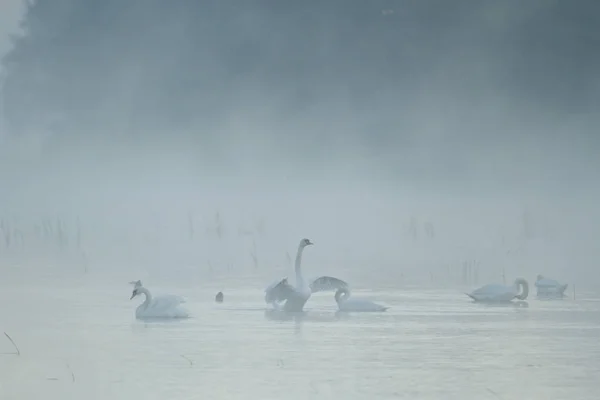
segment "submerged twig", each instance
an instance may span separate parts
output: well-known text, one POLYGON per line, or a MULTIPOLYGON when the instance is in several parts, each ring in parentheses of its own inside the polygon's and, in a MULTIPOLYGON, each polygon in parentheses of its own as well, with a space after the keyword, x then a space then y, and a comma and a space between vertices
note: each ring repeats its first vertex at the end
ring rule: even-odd
POLYGON ((74 383, 76 379, 75 380, 75 376, 73 372, 68 363, 67 361, 66 364, 65 362, 67 368, 71 374, 72 378, 72 382, 74 383))
POLYGON ((183 354, 179 356, 181 357, 188 361, 191 367, 193 365, 193 361, 184 355, 183 354))
POLYGON ((5 332, 3 332, 4 334, 13 345, 18 353, 15 354, 20 356, 20 351, 18 347, 11 337, 5 332))
POLYGON ((254 269, 257 270, 258 268, 258 260, 257 255, 256 242, 254 238, 252 240, 252 249, 250 252, 251 257, 253 261, 254 269))
POLYGON ((195 233, 194 218, 193 213, 190 211, 188 211, 188 232, 189 238, 190 240, 194 240, 195 233))
POLYGON ((81 254, 83 261, 83 265, 84 273, 88 274, 88 259, 85 251, 82 251, 81 254))

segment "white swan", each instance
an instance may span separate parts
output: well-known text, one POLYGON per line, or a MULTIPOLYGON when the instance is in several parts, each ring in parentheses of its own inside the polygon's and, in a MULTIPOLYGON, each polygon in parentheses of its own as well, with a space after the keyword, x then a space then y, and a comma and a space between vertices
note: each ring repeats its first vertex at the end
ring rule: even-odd
POLYGON ((385 311, 389 308, 378 304, 366 299, 354 298, 350 297, 350 293, 349 289, 345 288, 341 288, 336 291, 335 295, 335 299, 338 305, 339 311, 346 312, 381 312, 385 311))
POLYGON ((133 282, 129 282, 134 285, 134 288, 130 300, 139 295, 145 294, 145 301, 136 308, 136 318, 140 319, 149 318, 186 318, 189 316, 187 311, 180 306, 186 301, 184 299, 178 296, 170 295, 164 295, 153 297, 148 289, 143 286, 140 280, 133 282))
POLYGON ((560 298, 564 297, 564 293, 569 285, 567 284, 561 284, 557 281, 552 279, 544 278, 540 273, 537 277, 535 284, 537 291, 537 296, 544 298, 560 298))
POLYGON ((280 308, 280 304, 284 301, 283 308, 284 311, 297 312, 301 312, 312 293, 331 290, 348 287, 348 284, 340 279, 328 276, 322 276, 312 280, 308 283, 304 280, 301 269, 301 261, 304 248, 314 244, 308 239, 301 239, 297 252, 295 264, 296 287, 289 284, 286 278, 275 282, 265 289, 265 302, 272 305, 276 308, 280 308))
POLYGON ((527 281, 522 278, 517 278, 513 285, 490 284, 482 287, 470 293, 465 293, 475 301, 480 302, 509 302, 515 299, 524 300, 527 298, 529 291, 529 286, 527 281))

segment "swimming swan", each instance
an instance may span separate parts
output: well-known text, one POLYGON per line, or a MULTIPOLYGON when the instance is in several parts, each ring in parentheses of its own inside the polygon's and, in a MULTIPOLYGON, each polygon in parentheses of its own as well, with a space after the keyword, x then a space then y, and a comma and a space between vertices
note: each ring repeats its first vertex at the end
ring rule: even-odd
POLYGON ((179 296, 169 295, 163 295, 155 297, 152 296, 149 290, 142 285, 141 281, 129 282, 135 285, 130 300, 140 295, 145 294, 145 301, 136 308, 136 318, 140 319, 149 318, 186 318, 189 316, 187 311, 181 307, 181 304, 185 302, 185 300, 179 296))
POLYGON ((339 311, 346 312, 381 312, 386 311, 389 307, 382 306, 369 300, 357 298, 350 297, 350 291, 346 288, 341 288, 336 291, 335 295, 335 299, 338 305, 339 311))
POLYGON ((529 289, 528 282, 522 278, 517 278, 513 285, 490 284, 482 287, 470 293, 465 293, 476 302, 509 302, 515 299, 524 300, 528 297, 529 289))
POLYGON ((276 308, 280 308, 280 303, 285 302, 283 305, 283 310, 293 312, 301 312, 312 293, 331 290, 348 287, 348 284, 340 279, 328 276, 322 276, 312 280, 307 284, 303 277, 301 269, 301 261, 304 248, 314 244, 308 239, 302 239, 299 244, 295 262, 295 267, 296 285, 295 287, 288 283, 287 278, 275 282, 265 289, 265 302, 272 305, 276 308))
POLYGON ((569 285, 567 284, 561 284, 557 281, 552 279, 544 278, 541 274, 537 276, 537 278, 535 285, 537 289, 537 296, 544 298, 560 298, 564 297, 564 293, 569 285))

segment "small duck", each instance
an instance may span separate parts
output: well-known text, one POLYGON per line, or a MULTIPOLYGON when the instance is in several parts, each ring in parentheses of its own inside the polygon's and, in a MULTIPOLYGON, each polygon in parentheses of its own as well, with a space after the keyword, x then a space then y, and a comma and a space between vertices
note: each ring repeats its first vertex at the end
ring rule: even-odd
POLYGON ((215 301, 218 303, 222 303, 224 299, 223 291, 222 293, 221 291, 217 293, 215 297, 215 301))

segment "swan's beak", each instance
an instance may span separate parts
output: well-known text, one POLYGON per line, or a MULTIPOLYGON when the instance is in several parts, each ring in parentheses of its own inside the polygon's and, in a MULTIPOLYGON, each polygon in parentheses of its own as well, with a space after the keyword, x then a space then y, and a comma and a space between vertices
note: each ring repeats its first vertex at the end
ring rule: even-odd
POLYGON ((136 296, 136 292, 132 292, 132 294, 130 298, 130 300, 134 298, 136 296))
POLYGON ((309 245, 314 245, 314 243, 309 241, 308 241, 307 245, 306 243, 307 247, 309 245))

